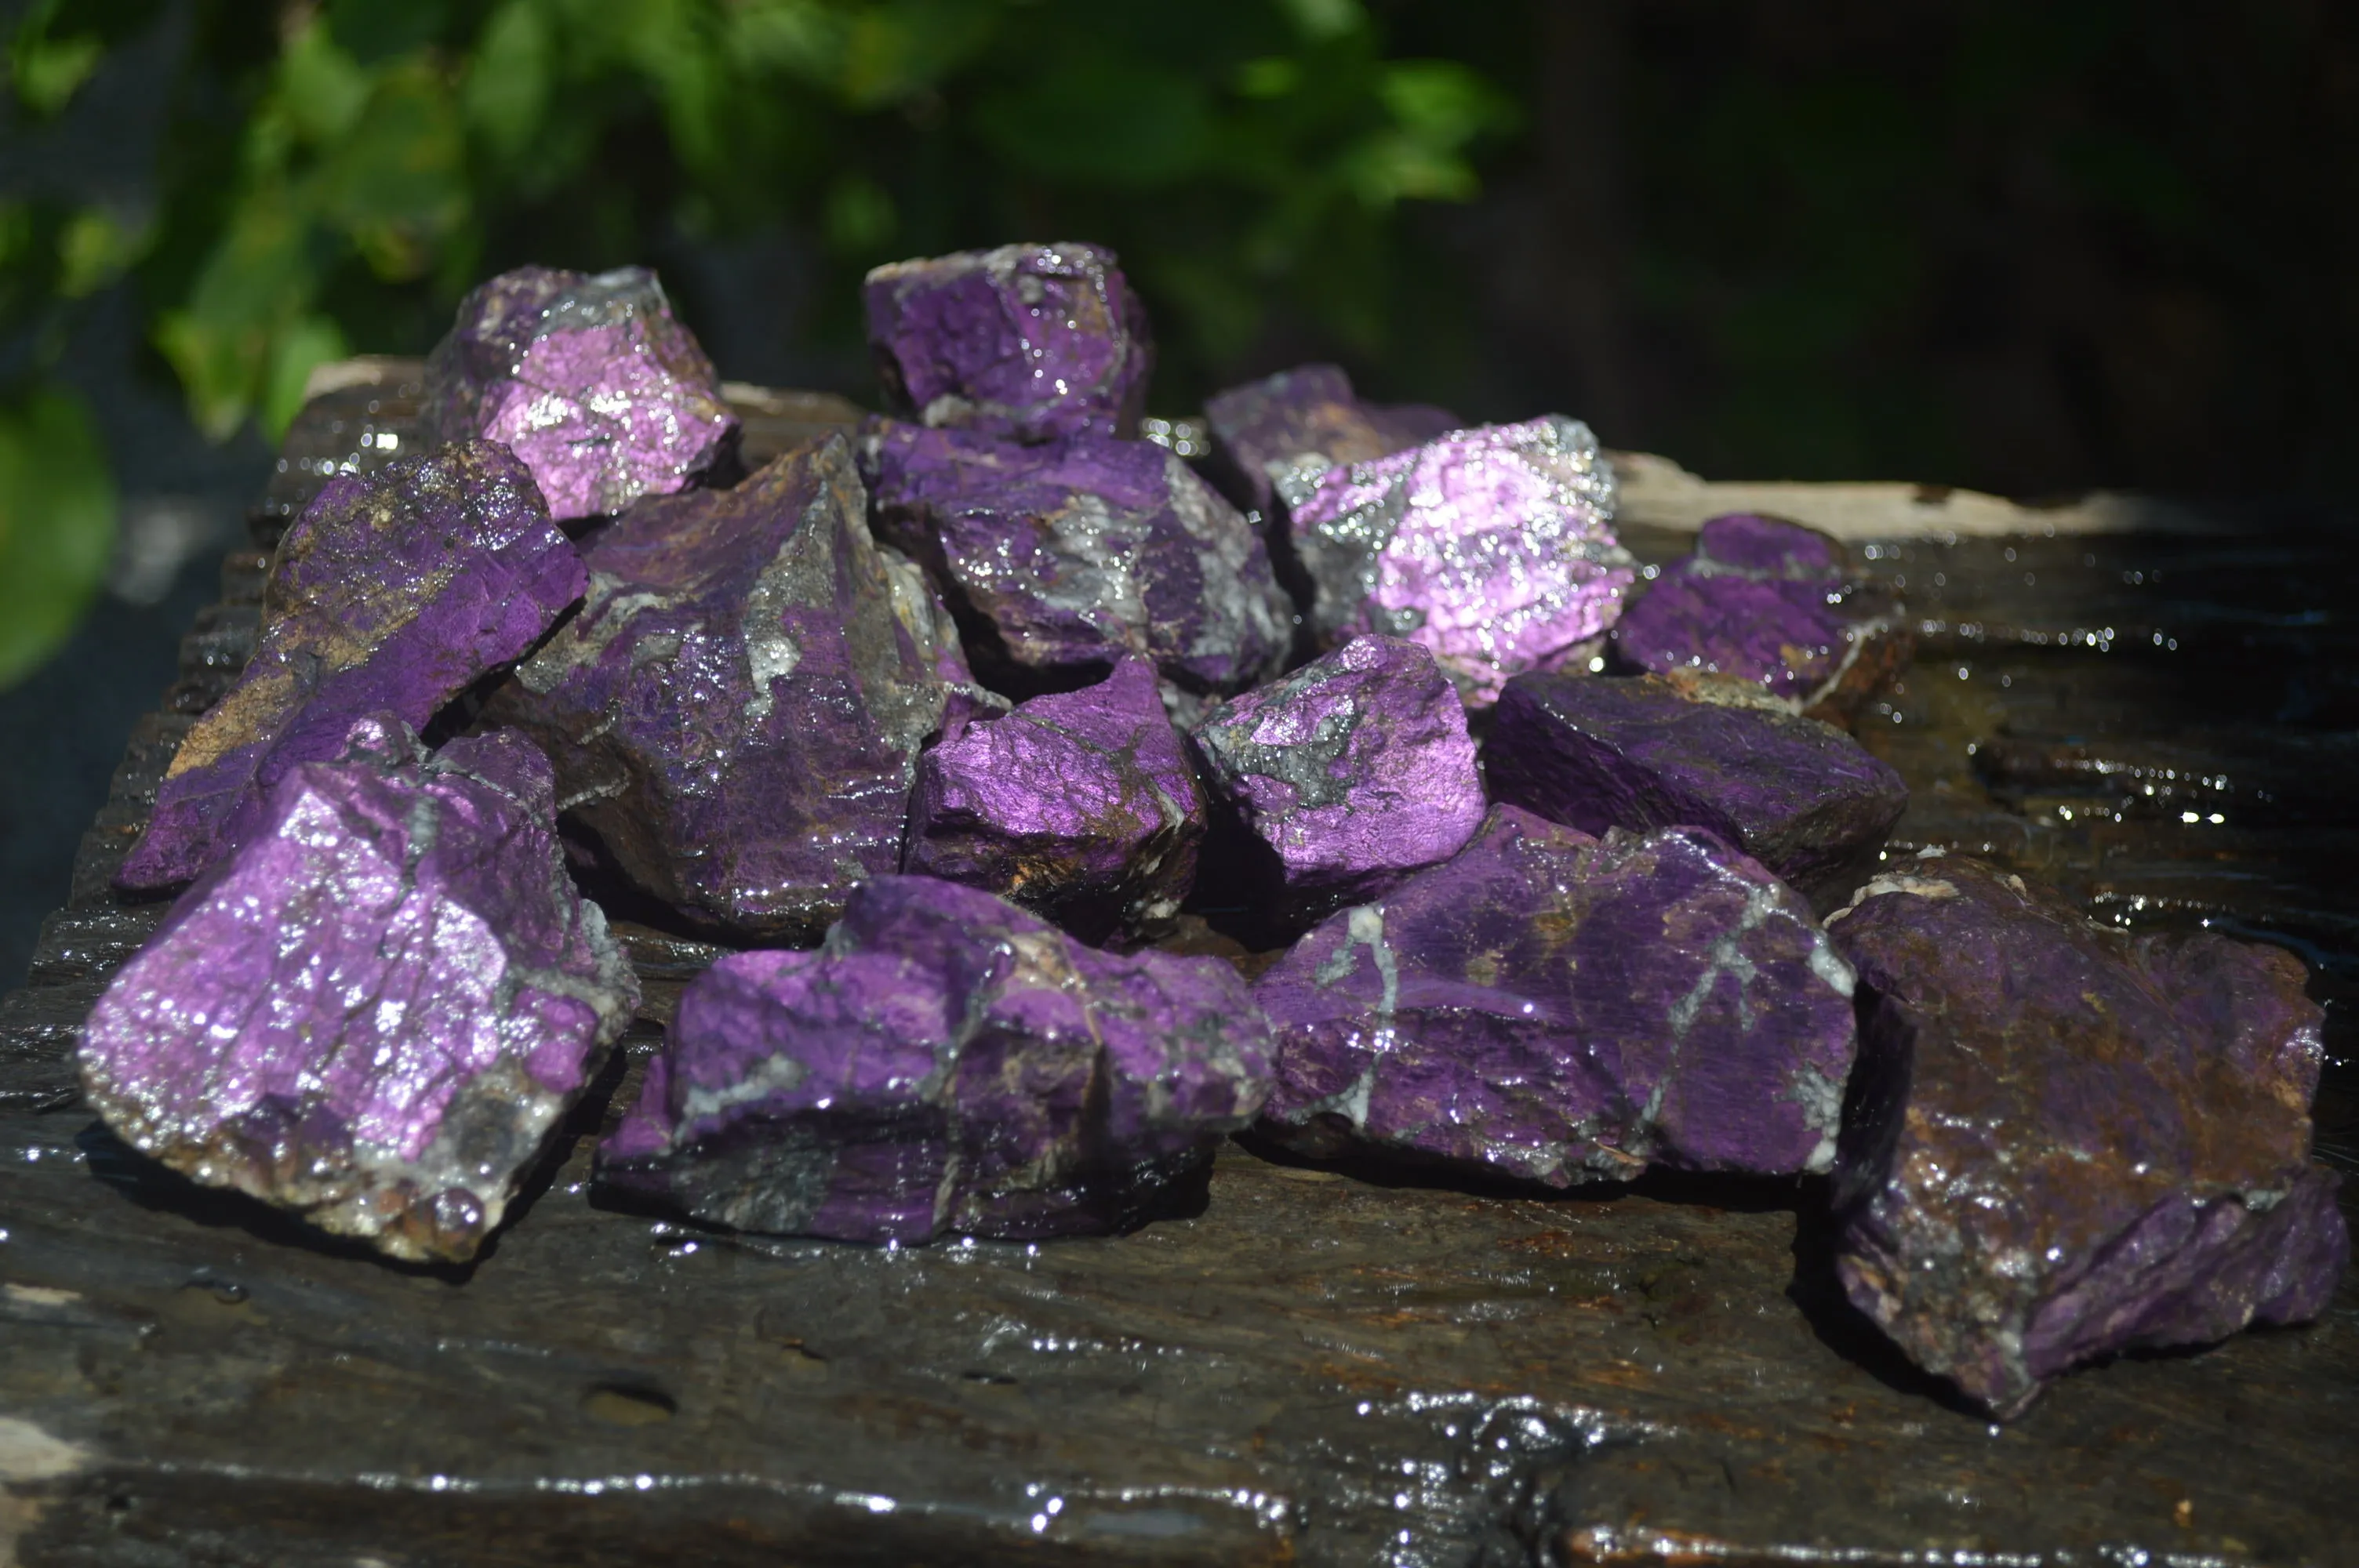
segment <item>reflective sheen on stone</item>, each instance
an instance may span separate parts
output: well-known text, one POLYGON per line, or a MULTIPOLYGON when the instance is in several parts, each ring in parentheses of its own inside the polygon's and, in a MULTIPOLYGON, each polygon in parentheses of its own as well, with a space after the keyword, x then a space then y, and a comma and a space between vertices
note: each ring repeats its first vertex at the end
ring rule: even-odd
POLYGON ((1414 875, 1381 900, 1341 912, 1303 938, 1255 988, 1277 1040, 1277 1085, 1265 1111, 1264 1130, 1305 1152, 1324 1156, 1359 1148, 1560 1185, 1631 1176, 1650 1162, 1693 1170, 1784 1174, 1831 1169, 1854 1042, 1851 977, 1799 898, 1767 870, 1708 833, 1687 827, 1593 838, 1502 806, 1456 858, 1414 875))
POLYGON ((85 1091, 112 1130, 132 1146, 204 1184, 239 1190, 399 1259, 465 1262, 497 1226, 523 1175, 634 1014, 639 985, 598 908, 574 892, 558 852, 550 768, 530 743, 511 730, 457 740, 430 758, 408 726, 388 713, 359 721, 340 761, 299 764, 272 788, 259 832, 184 892, 147 946, 120 971, 90 1016, 79 1054, 85 1091))
POLYGON ((1668 568, 1625 611, 1611 634, 1618 659, 1636 668, 1660 673, 1691 671, 1755 682, 1794 709, 1833 719, 1844 717, 1908 661, 1914 644, 1889 594, 1853 579, 1848 557, 1839 541, 1799 524, 1757 514, 1734 514, 1710 519, 1700 530, 1693 554, 1668 568))
POLYGON ((1484 751, 1486 774, 1495 797, 1594 834, 1615 826, 1636 830, 1685 824, 1714 831, 1792 882, 1823 910, 1840 903, 1869 875, 1887 835, 1908 803, 1900 775, 1834 727, 1773 708, 1699 699, 1660 677, 1599 678, 1566 674, 1534 674, 1507 684, 1484 751))
POLYGON ((864 495, 844 438, 833 435, 786 454, 732 490, 645 498, 587 544, 588 601, 492 701, 490 715, 534 733, 557 764, 560 802, 626 881, 697 925, 756 941, 815 942, 858 881, 897 869, 916 754, 944 717, 943 646, 922 646, 902 617, 915 609, 868 535, 864 495))
POLYGON ((1149 1211, 1161 1185, 1206 1162, 1219 1135, 1249 1123, 1269 1089, 1268 1031, 1242 979, 1224 960, 1148 952, 1125 957, 1092 950, 986 892, 929 878, 895 875, 863 885, 817 952, 760 951, 726 956, 690 986, 636 1107, 601 1150, 603 1179, 665 1197, 696 1217, 745 1230, 918 1243, 949 1233, 1027 1238, 1120 1229, 1149 1211))
POLYGON ((1125 438, 1135 435, 1155 356, 1147 317, 1108 249, 1080 243, 1025 244, 889 264, 869 273, 864 293, 870 342, 881 383, 895 406, 930 427, 955 427, 1029 442, 1085 434, 1125 438))
POLYGON ((969 630, 968 653, 984 680, 1021 692, 1071 685, 1103 672, 1125 653, 1145 655, 1176 686, 1200 694, 1235 691, 1272 673, 1290 646, 1292 610, 1274 578, 1265 545, 1245 518, 1177 456, 1149 442, 1088 438, 1030 448, 968 433, 877 420, 864 435, 863 466, 874 488, 878 535, 929 567, 969 630))
POLYGON ((1029 698, 1004 718, 955 719, 919 761, 903 870, 987 889, 1036 912, 1089 942, 1147 932, 1171 919, 1191 885, 1205 824, 1204 802, 1180 739, 1167 716, 1150 665, 1127 657, 1097 687, 1029 698))
POLYGON ((1462 846, 1484 820, 1484 797, 1462 707, 1426 647, 1402 639, 1363 635, 1280 679, 1221 705, 1192 730, 1225 831, 1212 853, 1225 850, 1241 894, 1279 923, 1312 920, 1345 903, 1375 897, 1415 869, 1446 859, 1462 846))
POLYGON ((1216 394, 1205 405, 1205 419, 1215 447, 1205 470, 1232 501, 1269 519, 1282 516, 1284 506, 1311 492, 1329 469, 1374 460, 1434 438, 1465 423, 1444 409, 1419 405, 1387 406, 1364 403, 1356 396, 1347 375, 1337 365, 1308 364, 1216 394))
POLYGON ((618 512, 639 496, 677 492, 725 455, 739 423, 722 397, 715 372, 691 334, 676 320, 657 276, 643 267, 628 267, 596 275, 527 265, 479 285, 461 304, 455 324, 428 360, 425 422, 445 442, 478 438, 506 444, 530 469, 554 516, 562 522, 618 512))
POLYGON ((1391 455, 1332 470, 1290 505, 1292 545, 1315 590, 1313 626, 1323 642, 1361 631, 1410 637, 1430 648, 1472 705, 1494 701, 1503 681, 1607 630, 1615 621, 1636 568, 1611 529, 1616 492, 1612 470, 1586 426, 1556 415, 1520 423, 1457 431, 1391 455))
POLYGON ((380 709, 421 728, 451 699, 532 645, 583 591, 584 570, 569 542, 552 524, 528 473, 503 447, 469 441, 390 464, 372 474, 332 479, 285 535, 272 562, 257 646, 236 682, 190 729, 169 766, 147 832, 117 873, 117 885, 133 891, 172 888, 202 872, 255 829, 266 791, 297 764, 337 756, 354 720, 380 709))
POLYGON ((2048 1382, 2076 1364, 2120 1350, 2207 1342, 2248 1325, 2300 1322, 2325 1311, 2349 1256, 2334 1173, 2310 1162, 2310 1102, 2321 1069, 2322 1010, 2304 996, 2305 967, 2288 952, 2206 934, 2134 936, 2088 921, 2052 892, 1962 855, 1918 857, 1874 881, 1828 923, 1835 945, 1857 968, 1864 999, 1859 1086, 1838 1169, 1839 1270, 1848 1294, 1911 1358, 2004 1418, 2020 1412, 2048 1382))

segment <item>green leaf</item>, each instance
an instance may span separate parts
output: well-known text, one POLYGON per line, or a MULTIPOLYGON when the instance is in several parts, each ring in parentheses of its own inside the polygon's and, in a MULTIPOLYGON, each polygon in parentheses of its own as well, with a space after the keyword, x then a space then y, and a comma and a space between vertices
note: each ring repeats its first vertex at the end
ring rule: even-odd
POLYGON ((177 373, 187 395, 191 418, 211 439, 227 439, 252 412, 261 395, 275 336, 305 312, 319 286, 321 267, 303 216, 283 188, 268 187, 246 192, 234 211, 229 228, 209 254, 185 302, 159 316, 154 339, 177 373))
POLYGON ((78 397, 60 389, 43 387, 11 404, 0 405, 0 688, 16 684, 35 668, 70 634, 104 576, 113 550, 117 503, 106 454, 92 420, 78 397))
POLYGON ((273 336, 258 416, 266 436, 274 444, 281 440, 303 405, 310 373, 320 365, 348 357, 352 351, 343 333, 333 320, 315 314, 300 319, 273 336))
POLYGON ((105 51, 102 39, 88 36, 52 39, 44 35, 56 6, 52 5, 37 5, 24 21, 12 46, 10 64, 13 87, 17 99, 38 117, 56 115, 96 70, 105 51))
POLYGON ((1301 36, 1317 43, 1331 40, 1366 28, 1366 17, 1359 0, 1279 0, 1279 5, 1301 36))
POLYGON ((543 7, 533 0, 511 0, 497 10, 486 25, 478 48, 463 79, 460 101, 468 124, 499 158, 515 161, 527 152, 547 119, 551 94, 555 49, 553 29, 543 7))
POLYGON ((828 192, 822 227, 830 246, 839 254, 857 260, 875 255, 892 240, 898 227, 898 215, 890 193, 868 177, 854 173, 838 178, 828 192))
POLYGON ((85 297, 113 282, 145 254, 155 236, 152 223, 128 223, 103 208, 88 208, 72 215, 59 236, 59 295, 70 299, 85 297))
POLYGON ((328 152, 319 170, 316 196, 320 215, 350 236, 377 277, 397 283, 427 272, 443 240, 464 222, 469 207, 464 164, 464 140, 458 107, 441 75, 423 59, 411 59, 386 70, 348 131, 328 152))
POLYGON ((332 140, 349 130, 368 104, 372 76, 330 37, 328 28, 314 17, 288 37, 279 61, 274 94, 297 138, 312 144, 332 140))
POLYGON ((1515 119, 1513 104, 1477 72, 1454 60, 1423 59, 1388 62, 1384 66, 1377 93, 1397 124, 1407 134, 1439 150, 1457 150, 1484 132, 1505 126, 1515 119))
POLYGON ((976 112, 981 129, 1005 157, 1018 167, 1050 178, 1104 187, 1139 189, 1171 183, 1198 170, 1212 148, 1212 118, 1209 95, 1199 82, 1163 66, 1095 51, 1061 61, 1035 80, 998 90, 987 97, 976 112))

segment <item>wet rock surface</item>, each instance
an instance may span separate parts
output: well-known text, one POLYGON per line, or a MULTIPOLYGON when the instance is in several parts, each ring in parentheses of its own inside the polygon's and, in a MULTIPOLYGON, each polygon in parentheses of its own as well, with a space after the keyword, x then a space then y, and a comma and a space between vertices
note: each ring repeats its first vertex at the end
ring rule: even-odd
POLYGON ((1036 912, 1088 942, 1168 926, 1192 885, 1206 824, 1203 796, 1180 736, 1169 719, 1150 665, 1127 657, 1098 686, 1031 698, 1003 717, 955 718, 920 760, 911 800, 903 870, 988 890, 1036 912))
POLYGON ((864 291, 869 338, 881 384, 897 407, 931 427, 956 427, 1028 442, 1083 435, 1125 438, 1135 435, 1155 358, 1147 316, 1109 251, 1100 245, 1060 243, 1015 245, 886 265, 870 272, 864 291))
POLYGON ((1611 633, 1614 654, 1626 665, 1658 674, 1687 670, 1756 683, 1791 708, 1838 722, 1845 719, 1909 658, 1909 636, 1899 604, 1889 592, 1859 582, 1842 543, 1799 524, 1754 514, 1733 514, 1706 521, 1691 555, 1669 566, 1625 611, 1611 633))
POLYGON ((815 941, 859 880, 897 869, 908 795, 920 746, 940 726, 948 698, 939 646, 919 646, 903 615, 913 611, 867 532, 864 493, 844 439, 832 437, 790 452, 733 489, 644 499, 584 546, 591 581, 583 609, 527 662, 488 706, 489 721, 521 727, 542 743, 557 767, 560 805, 594 840, 615 874, 692 925, 763 941, 815 941))
POLYGON ((864 431, 861 463, 874 492, 877 535, 929 568, 962 622, 978 675, 1014 695, 1088 683, 1126 653, 1149 657, 1165 678, 1195 694, 1234 692, 1274 672, 1290 646, 1293 613, 1273 574, 1265 545, 1247 522, 1176 455, 1153 443, 1086 437, 1032 448, 960 431, 878 420, 864 431))
MULTIPOLYGON (((592 1200, 593 1125, 562 1129, 563 1161, 527 1184, 516 1219, 465 1274, 413 1274, 321 1248, 290 1220, 170 1178, 98 1132, 72 1075, 74 1040, 97 991, 162 913, 107 891, 176 741, 250 653, 262 573, 251 556, 224 569, 224 602, 191 629, 171 708, 141 721, 26 986, 0 1000, 0 1389, 13 1456, 38 1449, 55 1463, 8 1488, 21 1563, 557 1562, 1164 1562, 1885 1561, 1962 1550, 2057 1563, 2149 1558, 2295 1565, 2347 1556, 2343 1485, 2359 1451, 2359 1296, 2350 1278, 2319 1325, 2082 1369, 2000 1431, 1940 1394, 1842 1301, 1816 1196, 1664 1176, 1560 1195, 1299 1169, 1224 1149, 1203 1212, 1109 1238, 900 1249, 727 1237, 592 1200)), ((2317 1153, 2348 1171, 2359 1159, 2349 1019, 2359 1016, 2359 846, 2338 817, 2280 812, 2258 796, 2359 725, 2359 643, 2330 608, 2359 591, 2359 557, 2320 538, 1882 540, 1871 568, 1907 594, 1921 628, 1919 661, 1862 713, 1861 738, 1912 785, 1890 853, 1934 843, 1987 852, 2133 932, 2225 928, 2303 950, 2328 1010, 2317 1153), (2144 768, 2125 791, 2107 773, 1984 786, 1974 751, 1996 736, 2070 736, 2085 759, 2144 768)), ((647 1011, 625 1043, 635 1077, 699 946, 642 932, 647 1011)), ((1642 559, 1676 560, 1692 536, 1623 530, 1642 559)))
POLYGON ((2320 1074, 2322 1011, 2302 994, 2307 971, 2290 954, 2209 934, 2137 938, 2095 925, 2042 889, 1969 856, 1915 856, 1868 883, 1829 928, 1867 989, 1862 1085, 1846 1125, 1838 1265, 1849 1296, 1918 1362, 2002 1415, 2020 1414, 2048 1381, 2079 1363, 2118 1350, 2214 1341, 2250 1324, 2304 1322, 2325 1309, 2350 1256, 2332 1173, 2310 1166, 2310 1105, 2320 1074))
POLYGON ((255 650, 232 686, 185 734, 164 777, 148 829, 117 873, 122 887, 156 891, 189 881, 253 831, 265 792, 296 764, 337 755, 354 719, 382 708, 419 728, 473 682, 525 653, 582 592, 584 569, 566 539, 553 525, 528 473, 503 447, 473 441, 329 482, 282 540, 271 562, 255 650))
POLYGON ((528 265, 488 280, 462 299, 453 328, 426 362, 423 420, 440 440, 484 439, 507 445, 530 470, 555 517, 564 522, 615 513, 642 495, 674 493, 722 460, 737 433, 737 419, 722 397, 716 374, 695 339, 676 320, 656 275, 639 266, 594 275, 528 265))
POLYGON ((1278 1040, 1277 1081, 1263 1125, 1288 1145, 1316 1155, 1364 1149, 1553 1185, 1632 1177, 1647 1164, 1780 1175, 1832 1170, 1854 1043, 1851 976, 1799 897, 1765 869, 1703 831, 1678 828, 1594 838, 1503 806, 1454 859, 1415 875, 1381 900, 1340 913, 1301 939, 1255 987, 1278 1040))
POLYGON ((244 1192, 404 1260, 464 1262, 497 1227, 517 1184, 572 1102, 585 1090, 639 1003, 638 983, 598 910, 573 889, 558 849, 551 771, 541 754, 514 730, 460 740, 431 758, 407 725, 389 714, 359 721, 338 761, 301 764, 277 782, 254 837, 188 890, 96 1003, 78 1054, 85 1093, 116 1137, 200 1184, 244 1192))
POLYGON ((1207 889, 1208 898, 1236 904, 1250 922, 1277 928, 1307 923, 1345 903, 1375 896, 1417 868, 1445 860, 1467 841, 1484 819, 1484 799, 1462 705, 1426 648, 1401 639, 1364 635, 1271 683, 1212 709, 1190 732, 1214 806, 1215 830, 1205 865, 1223 879, 1207 889))
POLYGON ((723 957, 688 988, 662 1053, 650 1065, 636 1107, 600 1150, 602 1178, 669 1201, 692 1217, 744 1231, 915 1243, 951 1234, 1018 1238, 1103 1232, 1138 1222, 1173 1180, 1209 1161, 1218 1136, 1246 1125, 1269 1092, 1269 1035, 1237 971, 1217 958, 1098 953, 986 892, 927 877, 896 876, 864 883, 817 952, 756 952, 723 957))
POLYGON ((1768 708, 1704 700, 1658 676, 1597 679, 1575 675, 1544 674, 1522 676, 1506 687, 1484 749, 1486 775, 1495 797, 1589 832, 1681 825, 1706 827, 1760 860, 1826 909, 1841 903, 1867 875, 1908 797, 1901 776, 1832 725, 1768 708))
POLYGON ((1276 521, 1284 518, 1286 506, 1311 492, 1330 468, 1371 460, 1431 439, 1465 423, 1446 410, 1428 406, 1381 406, 1362 401, 1340 366, 1311 363, 1216 394, 1205 404, 1204 419, 1213 447, 1205 470, 1235 504, 1276 521))
POLYGON ((1429 647, 1473 705, 1488 705, 1507 678, 1557 658, 1613 626, 1636 568, 1611 530, 1615 492, 1612 470, 1586 426, 1556 415, 1520 423, 1456 431, 1410 449, 1330 472, 1289 505, 1291 546, 1314 590, 1311 622, 1321 641, 1368 631, 1412 638, 1429 647))

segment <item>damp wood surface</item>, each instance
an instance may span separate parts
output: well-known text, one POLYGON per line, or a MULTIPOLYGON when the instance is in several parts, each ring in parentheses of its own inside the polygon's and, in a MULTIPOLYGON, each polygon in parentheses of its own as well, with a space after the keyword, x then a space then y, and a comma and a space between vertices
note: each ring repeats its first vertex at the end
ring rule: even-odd
MULTIPOLYGON (((2016 1424, 1995 1429, 1917 1374, 1839 1301, 1818 1184, 1664 1180, 1565 1195, 1292 1164, 1235 1144, 1166 1217, 1116 1238, 898 1249, 729 1237, 611 1203, 589 1184, 589 1152, 711 947, 626 925, 648 998, 605 1088, 571 1125, 492 1248, 466 1271, 399 1268, 147 1166, 107 1136, 80 1100, 71 1060, 82 1013, 162 914, 107 892, 179 736, 235 674, 252 643, 266 555, 233 555, 159 711, 140 721, 24 988, 0 1001, 0 1564, 1116 1563, 2359 1563, 2359 1291, 2348 1278, 2324 1321, 2186 1354, 2123 1358, 2066 1377, 2016 1424)), ((1909 604, 1919 654, 1858 729, 1912 787, 1892 853, 1935 844, 1983 853, 2059 885, 2096 917, 2147 930, 2201 924, 2299 952, 2329 1014, 2319 1157, 2359 1165, 2359 818, 2347 803, 2359 717, 2358 549, 2327 537, 2201 532, 1919 536, 1904 514, 1865 563, 1909 604)), ((326 469, 397 455, 416 432, 400 367, 326 391, 289 438, 289 468, 255 519, 265 544, 326 469)), ((747 454, 847 416, 842 405, 763 393, 747 454)), ((1639 521, 1625 535, 1643 561, 1673 559, 1688 535, 1639 521)))

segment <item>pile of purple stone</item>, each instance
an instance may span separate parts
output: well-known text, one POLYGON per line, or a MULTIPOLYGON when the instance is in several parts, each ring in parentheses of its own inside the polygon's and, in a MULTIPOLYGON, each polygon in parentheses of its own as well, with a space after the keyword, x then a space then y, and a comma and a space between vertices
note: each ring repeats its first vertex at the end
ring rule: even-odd
POLYGON ((735 416, 652 274, 516 271, 472 294, 429 367, 433 450, 327 484, 277 547, 258 653, 180 747, 120 884, 179 900, 92 1013, 80 1052, 88 1093, 120 1137, 201 1183, 237 1189, 406 1260, 472 1259, 639 1011, 639 983, 602 905, 734 948, 690 983, 598 1160, 602 1184, 719 1227, 875 1242, 1109 1232, 1141 1223, 1234 1131, 1291 1152, 1561 1186, 1670 1170, 1828 1178, 1847 1294, 1915 1360, 2003 1416, 2076 1362, 2316 1315, 2346 1260, 2333 1180, 2308 1158, 2321 1022, 2296 959, 2214 936, 2132 938, 1966 855, 1885 851, 1907 791, 1839 725, 1908 652, 1899 611, 1824 535, 1767 516, 1721 516, 1650 586, 1614 535, 1614 471, 1586 427, 1558 416, 1471 428, 1440 409, 1368 405, 1332 366, 1306 366, 1212 398, 1201 465, 1136 435, 1153 353, 1143 309, 1103 249, 1027 244, 879 268, 865 294, 881 381, 899 410, 742 472, 735 416))

